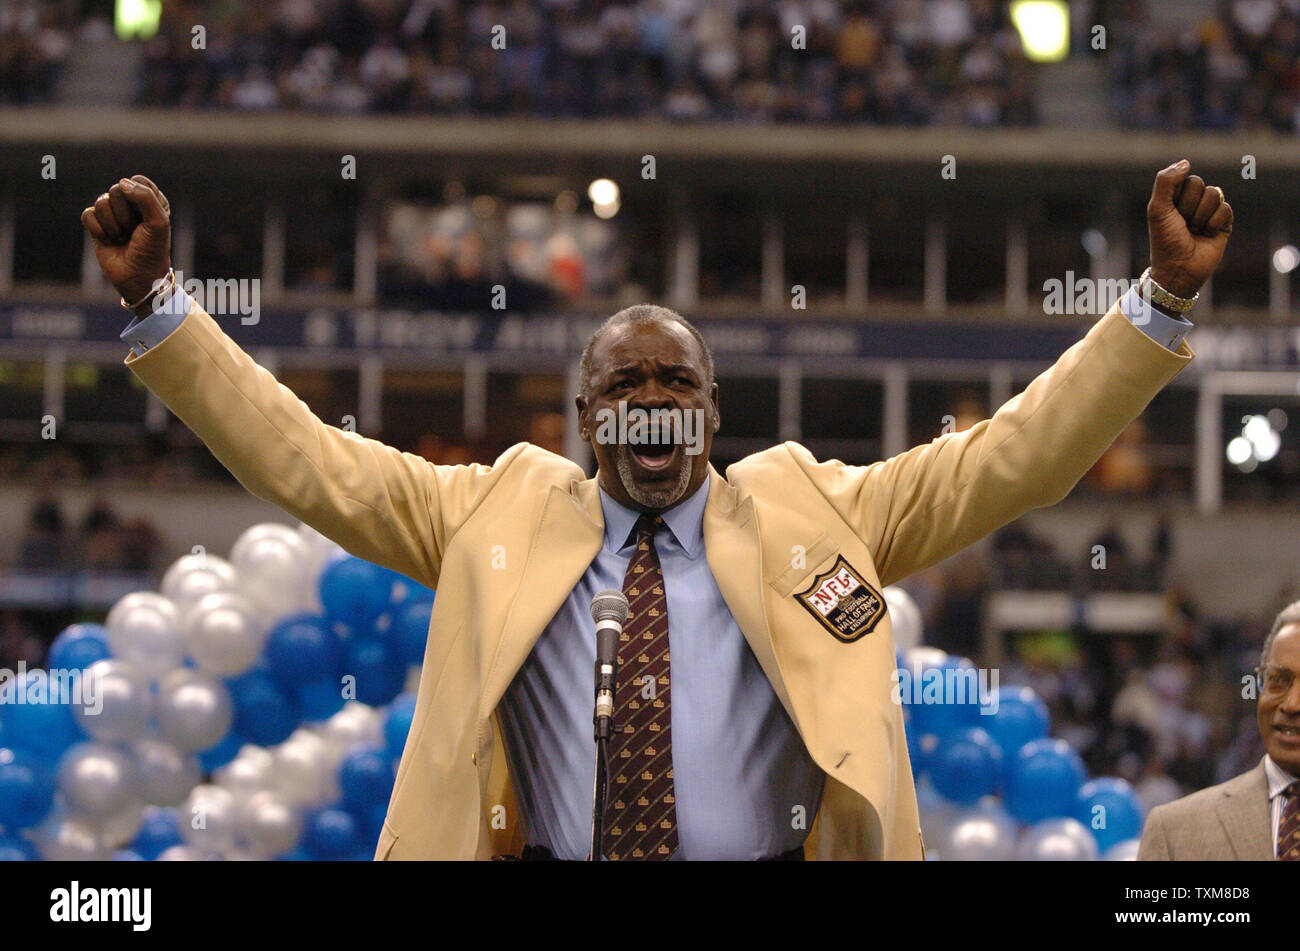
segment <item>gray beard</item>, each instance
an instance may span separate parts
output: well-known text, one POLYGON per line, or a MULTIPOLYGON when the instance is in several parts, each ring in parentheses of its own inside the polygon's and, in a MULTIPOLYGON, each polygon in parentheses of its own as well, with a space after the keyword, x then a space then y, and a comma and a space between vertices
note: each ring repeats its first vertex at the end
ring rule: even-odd
POLYGON ((648 509, 659 510, 668 508, 683 498, 691 480, 694 464, 694 458, 688 455, 680 469, 676 485, 670 489, 657 492, 648 492, 641 489, 636 484, 629 459, 629 449, 625 446, 620 446, 616 459, 617 470, 621 481, 629 496, 640 505, 648 509))

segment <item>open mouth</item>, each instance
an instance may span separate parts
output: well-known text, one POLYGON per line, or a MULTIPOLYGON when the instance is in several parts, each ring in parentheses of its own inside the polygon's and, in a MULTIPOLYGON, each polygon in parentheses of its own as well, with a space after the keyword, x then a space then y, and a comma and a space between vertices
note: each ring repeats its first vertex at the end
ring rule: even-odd
POLYGON ((643 468, 652 472, 665 470, 670 467, 678 454, 679 444, 669 432, 662 431, 650 434, 646 441, 634 444, 628 444, 627 449, 632 458, 643 468))
POLYGON ((1300 743, 1300 726, 1292 726, 1276 725, 1273 730, 1281 736, 1286 738, 1291 742, 1300 743))

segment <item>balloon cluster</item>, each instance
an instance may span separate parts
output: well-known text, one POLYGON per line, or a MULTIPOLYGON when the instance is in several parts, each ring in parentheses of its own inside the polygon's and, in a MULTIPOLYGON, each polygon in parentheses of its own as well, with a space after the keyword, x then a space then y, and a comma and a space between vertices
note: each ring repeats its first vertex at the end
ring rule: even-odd
POLYGON ((400 575, 351 556, 308 527, 265 523, 246 530, 225 560, 197 548, 167 569, 158 592, 134 592, 114 604, 103 624, 73 624, 52 643, 45 668, 0 676, 0 860, 155 859, 371 859, 414 711, 414 696, 404 691, 423 655, 435 592, 400 575))
POLYGON ((908 745, 928 857, 947 860, 1079 860, 1135 858, 1144 817, 1135 789, 1123 779, 1104 777, 1089 780, 1083 761, 1065 740, 1050 738, 1050 716, 1046 705, 1030 686, 998 686, 981 676, 970 661, 921 644, 920 613, 903 590, 889 587, 885 592, 899 649, 896 689, 903 706, 908 745))

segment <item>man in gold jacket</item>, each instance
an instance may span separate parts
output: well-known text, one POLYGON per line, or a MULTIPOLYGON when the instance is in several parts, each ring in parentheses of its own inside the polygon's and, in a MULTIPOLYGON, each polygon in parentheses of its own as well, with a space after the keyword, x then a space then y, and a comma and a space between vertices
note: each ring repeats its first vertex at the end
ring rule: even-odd
POLYGON ((721 417, 711 355, 697 331, 672 311, 645 305, 622 311, 600 328, 585 351, 577 418, 599 464, 594 480, 569 460, 528 444, 512 446, 491 465, 441 466, 323 423, 170 281, 170 206, 143 175, 118 181, 81 215, 105 274, 139 318, 127 329, 128 367, 199 437, 244 486, 358 555, 437 589, 415 713, 375 858, 379 859, 485 859, 504 854, 584 859, 595 757, 590 718, 593 637, 578 616, 594 589, 647 570, 660 600, 627 629, 656 644, 654 657, 620 648, 621 663, 660 671, 645 678, 655 710, 638 721, 636 698, 617 715, 646 734, 618 738, 659 762, 613 787, 621 817, 645 816, 655 843, 646 858, 920 859, 924 856, 901 710, 892 700, 895 648, 882 588, 950 556, 1024 512, 1062 499, 1132 419, 1192 358, 1183 314, 1222 256, 1233 218, 1220 188, 1205 185, 1184 160, 1157 173, 1148 212, 1152 267, 1146 276, 1049 369, 983 423, 866 467, 819 460, 789 441, 716 472, 707 459, 721 417), (640 438, 603 424, 630 410, 664 414, 640 438))

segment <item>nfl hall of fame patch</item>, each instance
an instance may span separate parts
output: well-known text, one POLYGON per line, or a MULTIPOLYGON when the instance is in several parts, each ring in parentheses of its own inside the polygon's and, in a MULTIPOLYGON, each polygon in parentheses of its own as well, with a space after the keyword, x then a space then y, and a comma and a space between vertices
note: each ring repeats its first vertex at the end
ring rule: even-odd
POLYGON ((887 612, 884 597, 864 580, 860 573, 840 555, 829 570, 816 576, 809 587, 795 595, 798 601, 840 641, 851 643, 872 632, 887 612))

